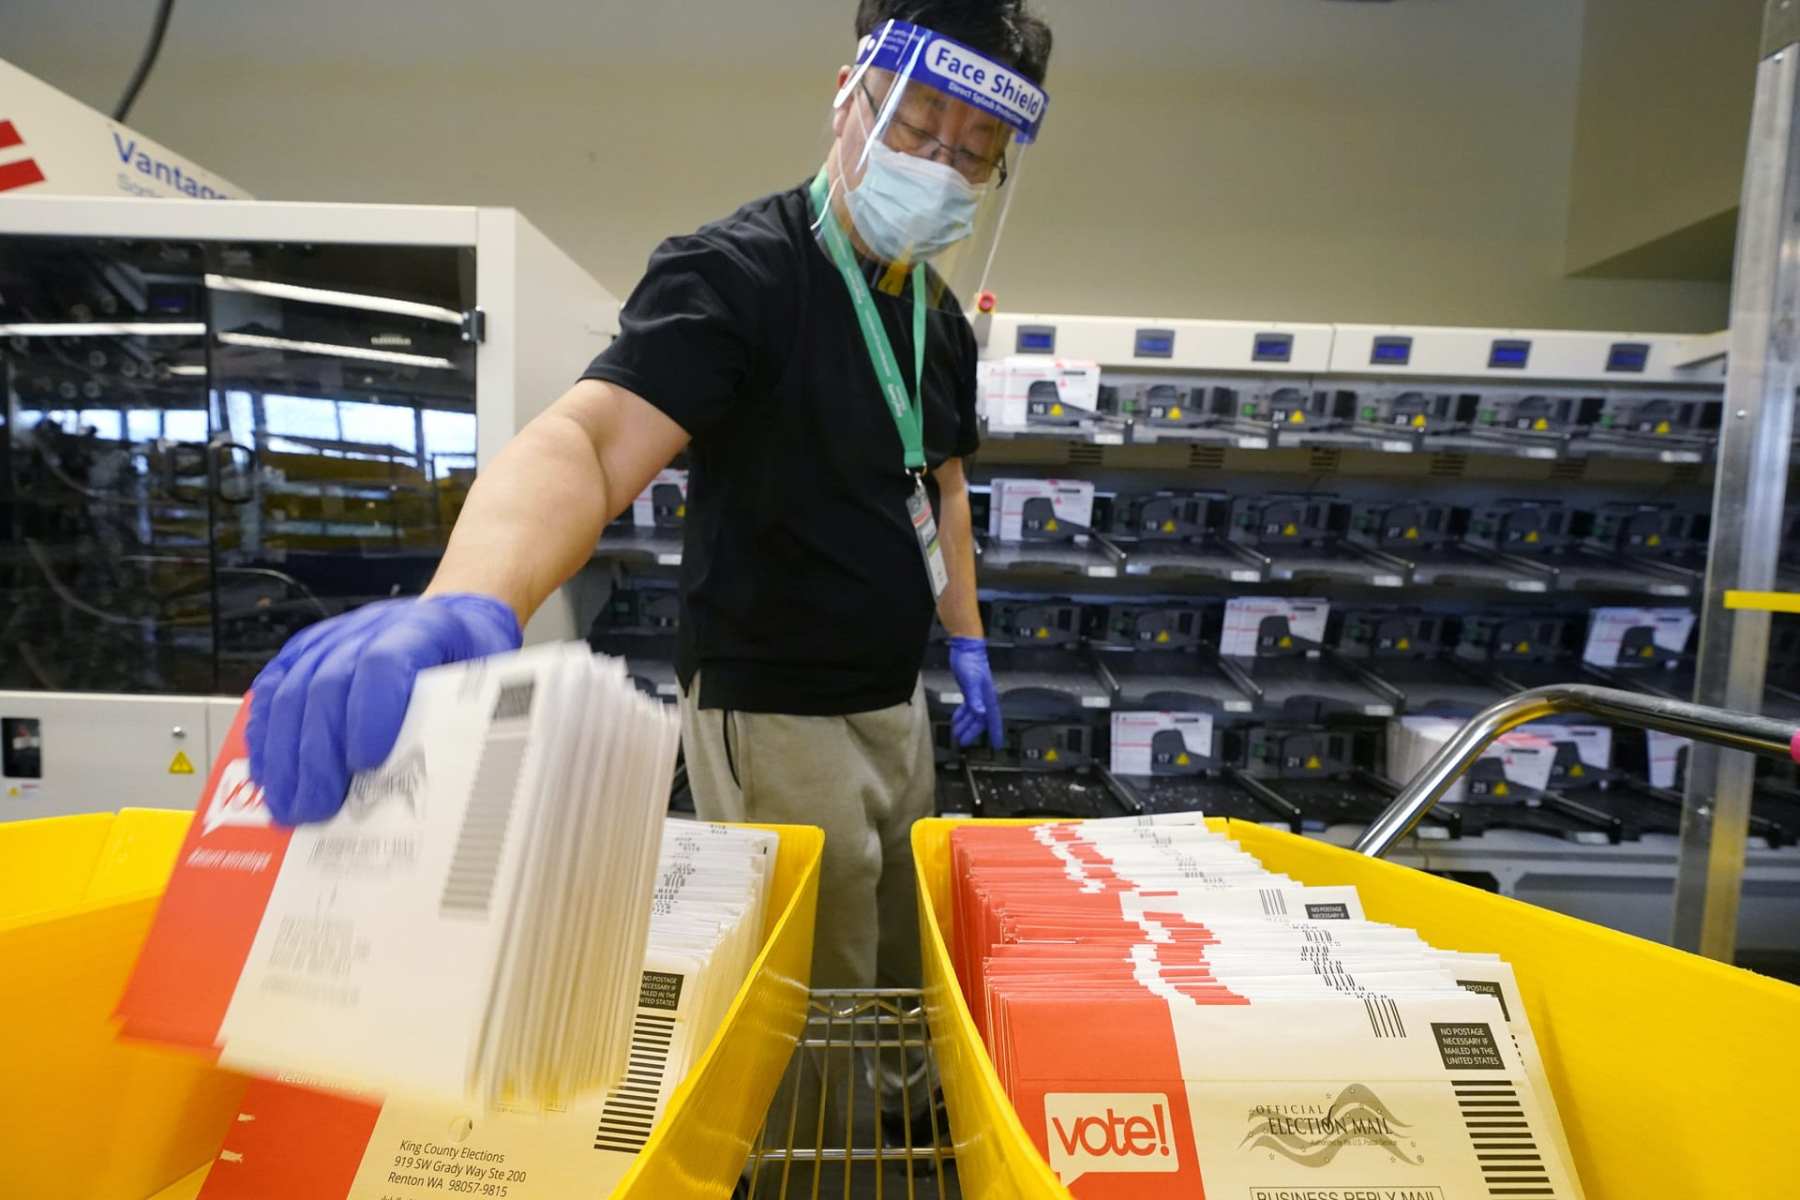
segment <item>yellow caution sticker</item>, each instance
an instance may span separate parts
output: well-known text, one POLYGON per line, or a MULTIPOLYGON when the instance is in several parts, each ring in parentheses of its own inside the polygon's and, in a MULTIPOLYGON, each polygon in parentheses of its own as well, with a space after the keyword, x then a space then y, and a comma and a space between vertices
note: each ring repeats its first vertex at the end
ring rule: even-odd
POLYGON ((22 793, 21 788, 17 785, 10 785, 7 790, 7 795, 9 799, 17 799, 21 797, 22 793))
POLYGON ((1534 431, 1543 432, 1548 430, 1548 424, 1547 419, 1540 417, 1533 422, 1532 428, 1534 431))
POLYGON ((1161 526, 1161 532, 1168 533, 1172 533, 1176 531, 1176 522, 1172 519, 1165 519, 1161 526))
POLYGON ((1052 748, 1045 752, 1044 759, 1047 762, 1055 762, 1059 760, 1059 753, 1056 749, 1052 748))
POLYGON ((1665 435, 1672 432, 1672 427, 1670 421, 1664 420, 1658 422, 1655 427, 1654 432, 1659 435, 1665 435))
POLYGON ((1582 764, 1578 763, 1570 767, 1569 774, 1572 777, 1585 777, 1585 769, 1582 764))
POLYGON ((676 507, 675 514, 677 518, 685 519, 686 511, 686 506, 684 502, 676 507))
POLYGON ((1288 415, 1288 422, 1294 424, 1302 424, 1305 420, 1305 414, 1299 410, 1295 410, 1288 415))
POLYGON ((1648 659, 1654 657, 1654 646, 1645 646, 1640 652, 1640 657, 1648 659))
POLYGON ((1535 530, 1527 533, 1524 539, 1527 544, 1537 544, 1540 540, 1540 534, 1535 530))
POLYGON ((1185 766, 1190 765, 1190 756, 1185 752, 1178 755, 1175 760, 1175 764, 1179 766, 1185 766))
POLYGON ((1412 425, 1416 428, 1424 428, 1427 423, 1426 417, 1422 414, 1416 414, 1412 419, 1412 425))
POLYGON ((1160 644, 1165 644, 1169 642, 1170 636, 1168 630, 1161 630, 1156 634, 1155 641, 1160 644))
POLYGON ((1053 517, 1045 523, 1045 530, 1048 532, 1055 532, 1058 528, 1058 522, 1053 517))
POLYGON ((1493 790, 1493 794, 1497 797, 1503 797, 1509 794, 1510 788, 1506 782, 1501 782, 1496 784, 1493 790))
POLYGON ((1532 646, 1527 642, 1519 642, 1515 648, 1515 652, 1519 654, 1526 654, 1530 652, 1532 646))
POLYGON ((1282 648, 1291 648, 1293 644, 1293 640, 1291 636, 1284 635, 1279 641, 1278 645, 1282 648))
POLYGON ((1297 525, 1291 522, 1283 527, 1282 536, 1296 536, 1298 532, 1297 525))
POLYGON ((1647 537, 1646 544, 1651 547, 1659 546, 1662 542, 1660 535, 1653 533, 1647 537))
POLYGON ((1306 770, 1317 770, 1322 768, 1322 764, 1321 760, 1318 756, 1314 755, 1308 757, 1305 764, 1306 770))
POLYGON ((1035 637, 1040 640, 1047 639, 1050 635, 1050 630, 1046 627, 1039 627, 1035 633, 1035 637))
POLYGON ((1177 405, 1168 409, 1168 418, 1172 420, 1179 420, 1182 416, 1182 411, 1177 405))
POLYGON ((1396 643, 1396 649, 1400 651, 1405 651, 1410 649, 1410 639, 1406 638, 1399 638, 1396 643))
POLYGON ((195 768, 184 751, 177 750, 169 765, 167 773, 173 775, 191 775, 195 773, 195 768))
POLYGON ((1418 527, 1409 527, 1403 535, 1405 540, 1416 540, 1420 537, 1418 527))
POLYGON ((1059 403, 1053 403, 1050 408, 1050 415, 1055 416, 1062 416, 1064 411, 1063 406, 1059 403))

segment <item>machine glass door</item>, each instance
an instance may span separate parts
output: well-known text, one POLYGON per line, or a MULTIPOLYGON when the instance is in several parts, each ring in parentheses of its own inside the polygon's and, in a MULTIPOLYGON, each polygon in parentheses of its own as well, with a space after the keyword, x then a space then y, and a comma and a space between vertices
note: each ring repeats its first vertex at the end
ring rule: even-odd
POLYGON ((0 689, 158 693, 205 692, 215 684, 211 538, 215 522, 209 489, 207 347, 202 249, 191 243, 0 235, 0 678, 0 689))
POLYGON ((217 243, 207 247, 206 293, 213 327, 213 494, 218 688, 240 691, 289 636, 312 622, 380 599, 419 594, 430 580, 472 481, 476 462, 474 252, 468 248, 217 243))

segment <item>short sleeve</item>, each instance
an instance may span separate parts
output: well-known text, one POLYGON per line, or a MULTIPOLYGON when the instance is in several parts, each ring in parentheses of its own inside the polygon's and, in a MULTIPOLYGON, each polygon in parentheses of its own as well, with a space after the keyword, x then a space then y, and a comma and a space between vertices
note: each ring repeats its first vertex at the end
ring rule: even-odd
POLYGON ((593 360, 581 378, 610 381, 639 395, 697 438, 728 413, 752 374, 759 351, 761 325, 752 274, 742 259, 717 242, 697 235, 668 239, 653 254, 646 272, 621 310, 619 336, 593 360))
POLYGON ((958 430, 954 451, 956 457, 965 459, 975 454, 981 443, 978 410, 977 368, 979 352, 972 330, 967 321, 959 318, 954 324, 959 331, 955 405, 958 417, 958 430))

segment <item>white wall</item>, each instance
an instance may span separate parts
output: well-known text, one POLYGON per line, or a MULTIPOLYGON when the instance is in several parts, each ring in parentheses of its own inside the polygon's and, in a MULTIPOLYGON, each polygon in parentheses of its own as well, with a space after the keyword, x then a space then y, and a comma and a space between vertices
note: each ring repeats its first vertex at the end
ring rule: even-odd
MULTIPOLYGON (((1717 329, 1726 317, 1723 284, 1567 279, 1564 269, 1582 10, 1571 0, 1400 0, 1384 5, 1287 0, 1040 0, 1059 31, 1046 136, 1029 157, 994 283, 1005 307, 1021 310, 1664 329, 1717 329)), ((354 0, 181 0, 161 64, 132 119, 144 131, 268 198, 514 203, 616 291, 628 288, 657 239, 726 212, 754 194, 806 178, 822 153, 834 70, 850 50, 851 0, 633 2, 354 0)), ((148 5, 120 0, 16 1, 0 22, 0 55, 104 108, 127 76, 148 5)))

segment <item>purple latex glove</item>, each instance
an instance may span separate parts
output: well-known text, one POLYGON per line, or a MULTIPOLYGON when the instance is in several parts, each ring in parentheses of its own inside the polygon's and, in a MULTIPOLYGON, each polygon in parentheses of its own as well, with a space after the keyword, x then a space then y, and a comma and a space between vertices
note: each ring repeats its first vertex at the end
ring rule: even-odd
POLYGON ((328 819, 343 805, 351 774, 379 765, 391 751, 407 707, 415 676, 425 668, 517 649, 523 640, 518 620, 510 607, 489 595, 459 594, 375 603, 306 628, 292 638, 255 679, 246 735, 252 773, 275 820, 286 826, 328 819))
POLYGON ((997 750, 1004 746, 1003 722, 1000 704, 988 659, 985 640, 977 638, 951 637, 950 642, 950 666, 964 699, 952 717, 952 731, 959 745, 965 747, 973 745, 985 731, 991 747, 997 750))

